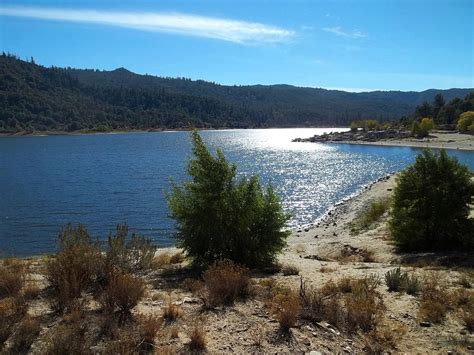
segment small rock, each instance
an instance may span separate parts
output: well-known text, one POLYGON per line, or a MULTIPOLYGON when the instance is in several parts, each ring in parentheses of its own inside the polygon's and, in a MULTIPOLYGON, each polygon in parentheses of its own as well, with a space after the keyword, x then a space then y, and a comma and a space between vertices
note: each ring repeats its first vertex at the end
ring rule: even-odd
POLYGON ((421 321, 420 324, 421 327, 431 327, 431 323, 426 321, 421 321))
POLYGON ((351 353, 352 351, 352 349, 348 346, 344 348, 343 347, 343 351, 347 353, 351 353))
POLYGON ((467 334, 466 330, 461 330, 460 333, 462 335, 466 335, 467 334))
POLYGON ((313 350, 309 352, 309 355, 322 355, 322 353, 318 351, 313 350))

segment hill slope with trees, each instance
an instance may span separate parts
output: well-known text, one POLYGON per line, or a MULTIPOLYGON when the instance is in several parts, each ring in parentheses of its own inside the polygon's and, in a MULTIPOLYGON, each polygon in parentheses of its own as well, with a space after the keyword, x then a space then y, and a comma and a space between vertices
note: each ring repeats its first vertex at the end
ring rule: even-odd
POLYGON ((88 70, 52 67, 48 68, 35 64, 33 60, 24 61, 12 55, 4 54, 0 56, 0 132, 67 131, 85 130, 102 131, 121 129, 180 128, 189 127, 212 128, 279 127, 349 125, 351 121, 363 118, 373 118, 382 121, 397 120, 406 115, 411 115, 417 106, 426 101, 430 101, 440 92, 446 100, 467 96, 469 89, 430 90, 422 92, 384 92, 350 93, 342 91, 280 85, 226 86, 200 80, 195 81, 184 78, 168 78, 136 74, 122 68, 111 71, 88 70))

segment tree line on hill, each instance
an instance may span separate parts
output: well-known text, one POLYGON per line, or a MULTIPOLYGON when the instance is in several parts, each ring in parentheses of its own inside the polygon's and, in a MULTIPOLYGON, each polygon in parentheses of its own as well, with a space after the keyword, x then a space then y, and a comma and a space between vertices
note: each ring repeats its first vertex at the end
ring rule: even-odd
MULTIPOLYGON (((122 68, 111 71, 87 70, 51 67, 47 68, 36 64, 33 59, 24 61, 13 55, 3 53, 0 57, 0 132, 69 131, 101 131, 134 129, 189 128, 238 128, 271 127, 338 126, 348 126, 351 121, 369 118, 383 122, 397 121, 404 116, 409 116, 416 106, 440 93, 449 100, 465 96, 469 89, 431 90, 420 92, 386 92, 350 93, 342 91, 279 85, 226 86, 200 80, 192 80, 185 78, 167 78, 136 74, 122 68)), ((442 112, 451 112, 448 107, 442 112)))

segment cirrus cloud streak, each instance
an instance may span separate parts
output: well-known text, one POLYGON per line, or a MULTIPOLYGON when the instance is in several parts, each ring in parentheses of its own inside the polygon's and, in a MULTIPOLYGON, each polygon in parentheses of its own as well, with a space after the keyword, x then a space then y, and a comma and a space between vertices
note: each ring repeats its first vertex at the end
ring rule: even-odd
POLYGON ((292 38, 295 32, 282 28, 258 23, 180 13, 142 12, 119 12, 82 9, 70 9, 35 7, 12 7, 0 6, 0 15, 7 16, 31 18, 45 20, 88 23, 121 27, 145 31, 168 33, 209 38, 244 44, 275 43, 284 42, 292 38))

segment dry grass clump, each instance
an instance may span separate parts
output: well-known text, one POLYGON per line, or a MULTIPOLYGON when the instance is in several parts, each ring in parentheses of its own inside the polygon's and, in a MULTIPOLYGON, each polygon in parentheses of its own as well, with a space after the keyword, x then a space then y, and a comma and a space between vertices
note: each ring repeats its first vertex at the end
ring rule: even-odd
POLYGON ((248 269, 233 263, 232 261, 226 260, 221 260, 213 264, 203 275, 203 279, 206 287, 207 293, 205 301, 208 306, 212 307, 222 305, 232 305, 236 299, 240 297, 248 296, 250 279, 248 269))
POLYGON ((38 335, 40 331, 40 323, 38 319, 28 316, 26 316, 21 322, 16 329, 12 337, 12 339, 10 351, 15 354, 19 353, 23 353, 27 351, 38 335))
POLYGON ((300 271, 296 266, 292 265, 284 265, 281 269, 282 274, 285 276, 287 276, 298 275, 300 271))
POLYGON ((106 253, 106 270, 109 271, 114 267, 118 267, 123 270, 130 272, 133 271, 150 269, 153 265, 156 248, 152 243, 151 239, 132 233, 130 240, 127 240, 129 231, 127 224, 117 224, 115 236, 109 232, 108 239, 108 245, 106 253))
POLYGON ((179 264, 185 261, 185 256, 182 252, 178 252, 174 254, 170 257, 170 264, 179 264))
POLYGON ((153 349, 155 343, 154 339, 158 332, 161 328, 164 320, 160 317, 153 315, 144 316, 143 314, 138 317, 139 323, 139 330, 140 336, 142 340, 142 348, 149 350, 153 349))
POLYGON ((206 348, 207 341, 206 340, 206 336, 204 328, 200 322, 198 322, 193 328, 190 335, 190 341, 188 345, 190 350, 193 351, 204 351, 206 348))
POLYGON ((153 268, 158 269, 170 264, 170 262, 171 256, 169 255, 170 254, 166 252, 158 255, 153 259, 152 265, 153 268))
POLYGON ((85 228, 80 225, 75 228, 68 225, 61 230, 58 237, 59 243, 59 249, 58 253, 47 261, 45 278, 49 281, 53 296, 53 307, 57 310, 62 311, 69 307, 74 307, 83 292, 90 288, 97 279, 97 275, 103 272, 102 256, 99 247, 97 243, 93 243, 85 228))
POLYGON ((141 350, 142 343, 139 335, 132 331, 128 331, 122 330, 115 339, 107 343, 105 350, 103 352, 104 355, 131 354, 137 354, 146 353, 143 348, 141 350))
POLYGON ((185 255, 181 252, 176 252, 175 254, 171 255, 167 252, 160 254, 154 258, 152 263, 153 267, 153 268, 157 269, 162 268, 169 265, 180 264, 185 261, 185 255))
POLYGON ((83 322, 76 322, 72 323, 63 323, 51 330, 46 339, 45 344, 44 354, 49 355, 78 354, 84 354, 88 353, 87 344, 85 337, 86 328, 83 322))
POLYGON ((18 260, 14 259, 5 259, 1 268, 0 266, 0 298, 7 297, 14 297, 18 295, 23 287, 24 286, 27 269, 24 263, 18 260))
POLYGON ((473 283, 473 279, 472 275, 468 274, 462 274, 458 280, 458 284, 463 287, 467 289, 473 288, 472 287, 473 283))
POLYGON ((163 310, 163 317, 166 321, 171 322, 172 322, 179 318, 182 313, 181 308, 177 305, 171 302, 171 295, 170 297, 167 305, 163 310))
POLYGON ((272 311, 276 316, 280 325, 280 329, 284 332, 288 332, 290 328, 294 327, 300 316, 302 309, 301 300, 298 294, 291 290, 287 289, 279 293, 274 296, 271 302, 271 307, 272 311))
POLYGON ((365 339, 365 352, 372 354, 382 354, 387 353, 387 350, 396 349, 399 342, 406 333, 408 328, 404 325, 396 324, 392 322, 381 322, 377 327, 370 332, 365 339))
POLYGON ((175 339, 179 338, 179 328, 175 326, 173 326, 172 328, 171 326, 170 333, 170 337, 171 339, 175 339))
POLYGON ((470 307, 470 308, 466 310, 462 310, 461 316, 462 322, 463 320, 464 325, 469 332, 473 333, 474 331, 474 307, 470 307))
POLYGON ((27 306, 22 297, 11 297, 7 298, 0 299, 0 349, 4 346, 5 342, 6 342, 13 332, 15 324, 23 318, 27 311, 27 306))
POLYGON ((130 315, 130 311, 134 308, 143 297, 145 293, 145 284, 141 279, 130 274, 124 273, 120 269, 115 269, 111 274, 109 282, 104 291, 101 301, 105 310, 111 313, 118 311, 122 321, 130 315))
POLYGON ((444 286, 440 285, 439 281, 434 274, 424 280, 421 292, 421 299, 419 311, 419 316, 422 320, 440 324, 444 319, 449 307, 448 296, 444 286))
POLYGON ((203 289, 205 285, 203 281, 191 278, 186 278, 182 283, 182 288, 186 290, 191 292, 193 295, 200 294, 203 289))
POLYGON ((339 285, 330 280, 320 288, 309 287, 302 279, 300 286, 300 297, 302 301, 303 309, 303 317, 314 322, 325 320, 341 329, 346 328, 349 332, 353 332, 359 329, 365 332, 368 332, 376 328, 385 308, 383 304, 382 297, 375 289, 381 284, 379 278, 375 276, 369 276, 360 280, 343 279, 339 285))
POLYGON ((347 277, 342 277, 337 283, 337 287, 340 292, 344 293, 348 293, 352 292, 352 287, 353 281, 351 278, 347 277))
POLYGON ((29 284, 25 285, 22 291, 22 293, 25 299, 27 300, 31 300, 36 299, 39 295, 41 291, 37 284, 33 283, 27 283, 29 284))
POLYGON ((458 289, 451 293, 451 302, 455 307, 459 309, 460 317, 464 325, 469 332, 474 332, 474 291, 470 289, 458 289))
POLYGON ((324 266, 322 267, 321 267, 319 271, 322 273, 328 273, 336 271, 336 268, 326 267, 328 266, 324 266))
POLYGON ((367 280, 361 280, 358 282, 353 284, 352 292, 347 295, 345 300, 346 312, 346 324, 349 331, 354 331, 358 329, 367 332, 374 329, 378 323, 385 308, 383 302, 382 297, 367 280))

